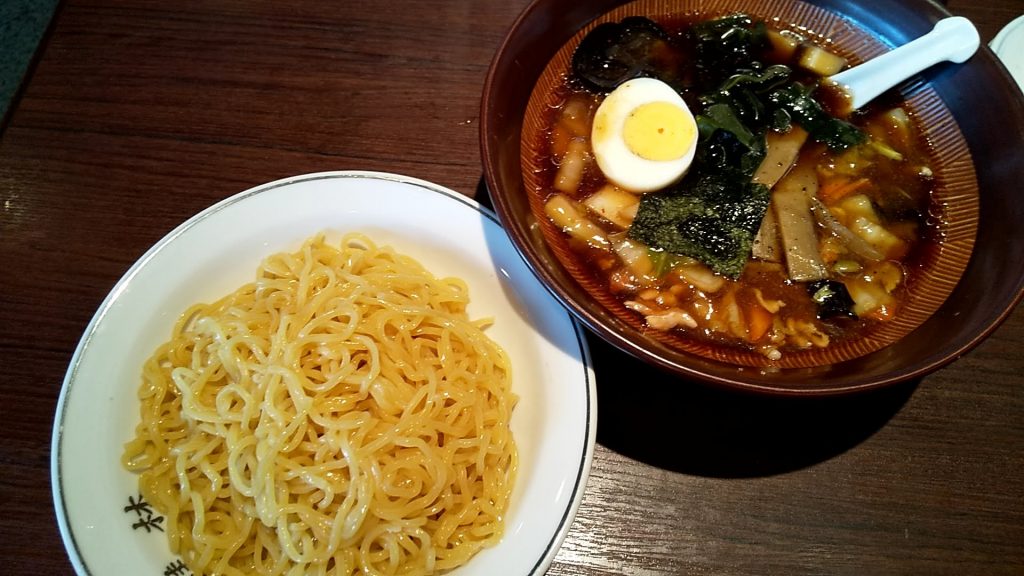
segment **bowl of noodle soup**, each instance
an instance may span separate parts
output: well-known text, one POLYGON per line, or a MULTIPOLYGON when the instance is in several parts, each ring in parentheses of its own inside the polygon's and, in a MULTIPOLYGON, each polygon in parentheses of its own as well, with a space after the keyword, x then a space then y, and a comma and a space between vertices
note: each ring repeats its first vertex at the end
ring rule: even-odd
POLYGON ((164 573, 385 574, 537 574, 545 572, 571 522, 590 468, 595 433, 594 378, 580 328, 532 278, 491 214, 471 200, 429 182, 383 173, 337 172, 303 176, 270 183, 236 195, 195 216, 159 242, 129 270, 100 307, 77 348, 61 394, 53 436, 53 490, 60 528, 73 564, 80 574, 164 573))
MULTIPOLYGON (((664 290, 664 279, 681 273, 696 256, 666 249, 631 251, 633 225, 649 198, 668 195, 689 200, 671 186, 685 187, 686 175, 660 192, 629 194, 633 214, 597 193, 629 187, 600 172, 597 148, 586 143, 601 133, 588 118, 579 132, 566 130, 576 118, 569 97, 588 91, 593 97, 589 119, 597 118, 604 103, 634 80, 678 81, 689 91, 693 52, 659 51, 692 31, 695 25, 744 15, 772 31, 796 33, 842 56, 849 65, 860 63, 925 34, 949 12, 932 3, 879 0, 866 3, 837 0, 709 1, 607 0, 586 4, 536 0, 519 16, 492 61, 481 102, 480 140, 486 181, 495 209, 520 253, 549 290, 590 330, 622 351, 682 379, 741 391, 790 396, 838 395, 869 390, 921 377, 961 357, 994 331, 1024 296, 1023 252, 1018 242, 1006 243, 1024 221, 1024 211, 1014 195, 1022 168, 1005 154, 1009 134, 1024 126, 1024 108, 1008 75, 984 47, 965 63, 932 68, 887 94, 884 100, 906 108, 921 130, 935 185, 923 214, 930 236, 905 285, 905 314, 874 332, 828 331, 831 342, 810 337, 786 350, 773 350, 777 319, 798 309, 787 301, 726 301, 736 285, 761 288, 739 275, 718 301, 700 296, 715 291, 688 277, 664 290), (631 54, 633 38, 662 38, 665 31, 672 41, 649 43, 650 61, 687 62, 686 66, 645 69, 641 58, 630 64, 612 59, 613 54, 631 54), (593 87, 602 69, 595 65, 588 76, 578 75, 577 62, 604 64, 611 76, 617 66, 634 75, 604 92, 593 87), (584 158, 583 184, 553 194, 566 158, 584 158), (733 322, 735 315, 712 312, 742 310, 746 321, 771 305, 785 309, 766 324, 770 331, 755 332, 753 322, 733 322), (558 155, 572 143, 582 142, 583 155, 558 155), (1005 116, 976 114, 996 106, 1005 116), (622 275, 631 259, 641 265, 622 275), (593 51, 608 43, 618 51, 593 51), (611 37, 631 39, 612 45, 611 37), (605 239, 612 250, 596 245, 605 239)), ((797 290, 807 303, 819 294, 792 274, 774 287, 797 290)), ((704 233, 703 220, 694 218, 698 225, 648 228, 676 240, 675 231, 704 233)), ((659 210, 650 209, 646 223, 658 224, 659 210)), ((704 114, 692 93, 693 114, 704 114)))

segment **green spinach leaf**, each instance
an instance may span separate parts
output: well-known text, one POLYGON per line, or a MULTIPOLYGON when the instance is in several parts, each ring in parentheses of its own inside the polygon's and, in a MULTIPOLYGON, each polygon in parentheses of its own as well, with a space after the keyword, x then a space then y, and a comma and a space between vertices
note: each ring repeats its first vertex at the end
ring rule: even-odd
POLYGON ((859 129, 846 121, 830 116, 811 95, 812 89, 795 82, 772 91, 769 97, 770 103, 789 114, 793 120, 807 130, 810 137, 829 146, 832 150, 840 151, 862 143, 866 140, 866 135, 859 129))

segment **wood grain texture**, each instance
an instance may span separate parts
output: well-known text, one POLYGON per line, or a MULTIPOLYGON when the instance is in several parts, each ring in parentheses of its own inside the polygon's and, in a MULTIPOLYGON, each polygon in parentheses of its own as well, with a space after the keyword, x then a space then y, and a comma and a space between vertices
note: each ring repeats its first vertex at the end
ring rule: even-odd
MULTIPOLYGON (((489 60, 526 0, 425 2, 213 0, 172 3, 141 0, 66 0, 0 140, 0 465, 0 574, 71 574, 56 527, 49 484, 49 442, 57 395, 77 340, 107 292, 135 259, 166 233, 200 209, 248 187, 285 176, 321 170, 364 169, 406 173, 475 196, 481 176, 477 138, 479 96, 489 60)), ((993 336, 963 359, 919 382, 857 399, 797 402, 738 396, 671 381, 594 341, 599 387, 599 446, 582 505, 550 575, 760 574, 1023 574, 1024 563, 1024 309, 1018 309, 993 336)), ((952 0, 949 10, 975 20, 986 43, 1006 23, 1024 11, 1023 0, 952 0)))

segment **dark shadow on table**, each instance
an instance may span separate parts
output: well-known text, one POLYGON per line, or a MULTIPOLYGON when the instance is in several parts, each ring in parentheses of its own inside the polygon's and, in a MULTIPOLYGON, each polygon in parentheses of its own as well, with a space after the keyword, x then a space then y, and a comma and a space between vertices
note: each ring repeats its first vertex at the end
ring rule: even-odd
POLYGON ((478 181, 473 198, 479 203, 486 208, 493 211, 494 209, 486 183, 486 177, 482 176, 478 181))
POLYGON ((639 361, 588 332, 588 341, 596 374, 598 394, 598 443, 625 456, 662 468, 694 475, 727 478, 766 476, 803 468, 836 456, 864 441, 888 422, 901 408, 916 388, 918 380, 885 389, 848 396, 828 398, 771 397, 715 389, 697 382, 683 380, 639 361))

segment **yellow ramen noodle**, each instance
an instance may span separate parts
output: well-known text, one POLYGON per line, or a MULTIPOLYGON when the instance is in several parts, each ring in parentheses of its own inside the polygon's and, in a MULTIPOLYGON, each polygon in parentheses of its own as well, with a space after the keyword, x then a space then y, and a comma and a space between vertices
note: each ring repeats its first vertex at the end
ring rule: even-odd
POLYGON ((468 288, 460 278, 437 279, 414 260, 359 235, 347 235, 337 248, 318 236, 307 241, 299 252, 273 255, 261 263, 256 280, 213 304, 198 304, 183 314, 168 340, 145 363, 140 391, 141 422, 123 454, 123 466, 139 473, 140 493, 165 516, 171 547, 196 575, 272 574, 276 575, 429 574, 451 570, 500 538, 518 459, 508 424, 516 399, 510 390, 510 364, 505 352, 481 331, 487 322, 467 318, 468 288))

